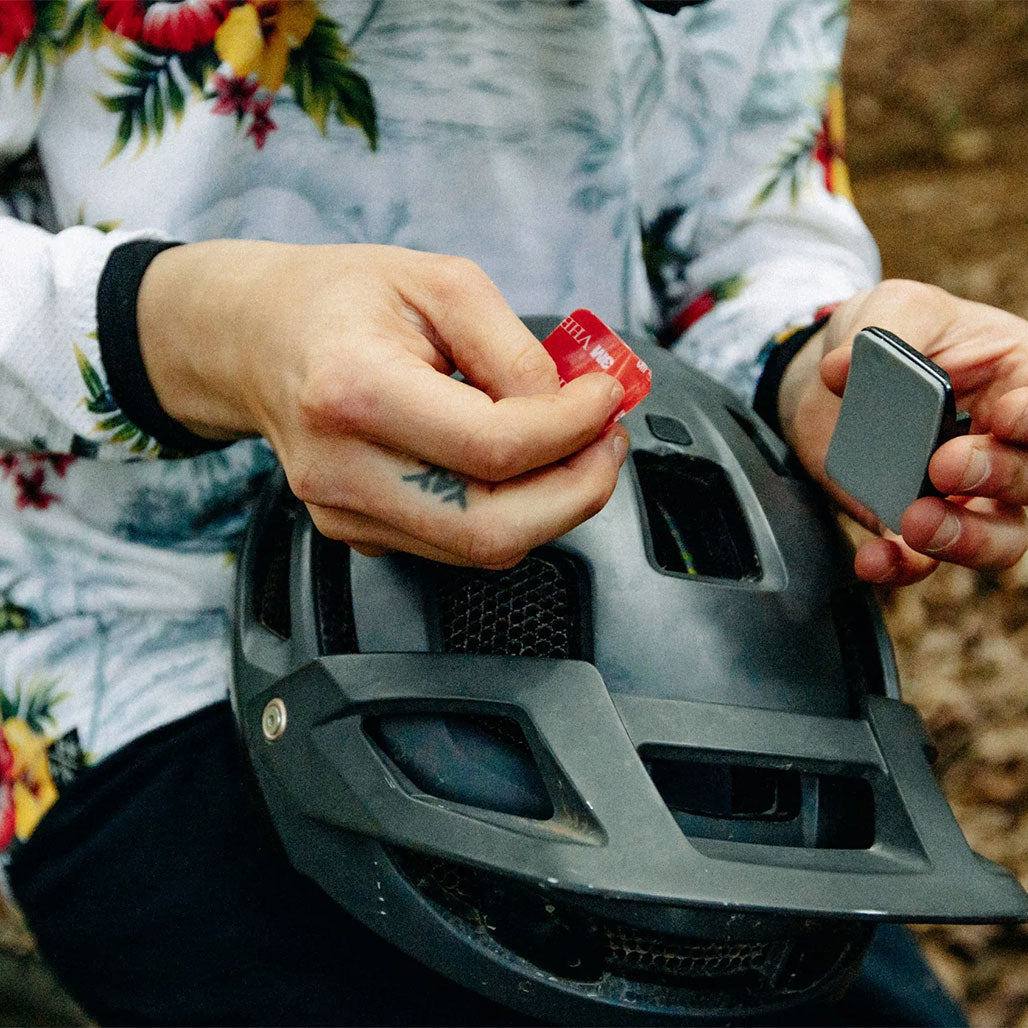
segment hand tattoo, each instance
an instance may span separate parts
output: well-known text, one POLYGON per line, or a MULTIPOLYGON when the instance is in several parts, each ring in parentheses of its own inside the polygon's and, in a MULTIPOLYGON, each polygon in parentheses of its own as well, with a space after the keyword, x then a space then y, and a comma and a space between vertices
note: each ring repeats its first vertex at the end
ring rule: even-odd
POLYGON ((462 510, 466 510, 468 505, 467 494, 467 483, 447 469, 432 465, 427 467, 425 471, 402 476, 402 480, 406 482, 417 482, 422 492, 430 492, 439 496, 443 503, 456 502, 462 510))

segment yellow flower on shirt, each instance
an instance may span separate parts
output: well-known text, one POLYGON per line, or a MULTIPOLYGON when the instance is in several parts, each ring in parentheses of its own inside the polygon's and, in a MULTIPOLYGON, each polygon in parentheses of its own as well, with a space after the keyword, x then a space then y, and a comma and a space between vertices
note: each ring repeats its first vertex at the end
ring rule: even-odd
POLYGON ((214 43, 217 55, 231 66, 234 75, 240 78, 256 73, 261 86, 273 92, 281 87, 285 77, 290 51, 301 45, 311 32, 318 16, 317 6, 310 0, 253 0, 231 11, 216 33, 214 43))

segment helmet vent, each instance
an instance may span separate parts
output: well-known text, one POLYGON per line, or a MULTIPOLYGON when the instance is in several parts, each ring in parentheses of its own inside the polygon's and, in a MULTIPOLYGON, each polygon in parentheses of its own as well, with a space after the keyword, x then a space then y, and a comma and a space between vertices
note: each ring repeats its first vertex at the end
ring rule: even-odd
POLYGON ((410 714, 392 714, 364 717, 364 732, 418 792, 474 807, 539 820, 550 819, 555 811, 523 730, 515 718, 494 714, 437 712, 410 714))
POLYGON ((455 862, 409 851, 390 849, 390 854, 400 871, 417 890, 476 931, 483 932, 539 968, 569 980, 595 982, 612 977, 627 982, 655 984, 680 991, 681 1002, 698 1001, 733 1008, 821 988, 849 969, 860 957, 871 930, 864 926, 796 926, 796 934, 761 932, 762 919, 733 916, 734 933, 720 938, 666 933, 621 921, 568 903, 560 894, 455 862))
POLYGON ((290 606, 289 573, 293 530, 296 514, 296 505, 287 502, 273 505, 269 511, 255 559, 254 594, 256 605, 255 620, 264 628, 284 640, 290 637, 290 606))
POLYGON ((321 654, 356 653, 358 649, 350 581, 350 547, 344 542, 330 539, 313 530, 311 534, 311 556, 315 617, 319 650, 321 654))
POLYGON ((551 548, 534 551, 515 567, 504 571, 487 571, 437 565, 435 577, 441 648, 444 652, 510 656, 530 656, 570 659, 589 659, 587 579, 575 559, 551 548))
POLYGON ((775 473, 782 476, 786 476, 790 473, 787 465, 779 455, 775 453, 765 435, 766 429, 759 428, 754 420, 729 404, 726 408, 733 419, 745 433, 775 473))
POLYGON ((761 574, 760 561, 740 503, 723 468, 715 462, 703 458, 681 455, 664 456, 638 450, 633 457, 646 512, 652 556, 658 568, 666 572, 738 580, 756 580, 761 574))
POLYGON ((866 849, 872 847, 875 837, 874 796, 870 783, 860 776, 819 773, 790 767, 735 763, 706 754, 666 756, 664 748, 647 750, 641 754, 650 777, 683 833, 689 837, 810 849, 866 849))
POLYGON ((838 589, 832 594, 830 603, 832 618, 836 629, 853 715, 860 716, 860 698, 867 693, 886 695, 886 690, 883 675, 883 658, 891 663, 891 652, 883 653, 875 620, 875 609, 873 595, 869 586, 861 584, 838 589))

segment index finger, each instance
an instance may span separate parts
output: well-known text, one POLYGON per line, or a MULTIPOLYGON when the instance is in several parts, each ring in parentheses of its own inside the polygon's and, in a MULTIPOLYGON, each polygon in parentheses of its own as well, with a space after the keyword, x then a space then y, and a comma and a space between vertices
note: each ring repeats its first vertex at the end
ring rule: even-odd
POLYGON ((575 379, 556 392, 509 396, 495 400, 473 386, 441 374, 429 365, 413 364, 391 364, 378 371, 379 380, 369 385, 374 392, 396 398, 397 406, 376 404, 366 406, 362 424, 356 426, 362 436, 398 451, 483 481, 502 481, 570 456, 599 436, 619 407, 625 391, 618 381, 600 372, 575 379))

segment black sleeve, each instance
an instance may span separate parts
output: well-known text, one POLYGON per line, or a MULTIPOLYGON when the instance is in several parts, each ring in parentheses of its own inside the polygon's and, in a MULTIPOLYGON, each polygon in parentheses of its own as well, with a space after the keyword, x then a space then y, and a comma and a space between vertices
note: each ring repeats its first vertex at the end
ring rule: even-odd
POLYGON ((778 412, 778 396, 782 380, 788 365, 800 350, 828 321, 831 315, 828 314, 789 335, 785 340, 773 349, 757 383, 753 403, 754 410, 779 437, 784 438, 778 412))
POLYGON ((159 253, 180 243, 154 240, 138 240, 123 244, 112 251, 99 280, 97 292, 98 341, 101 358, 112 395, 122 412, 136 427, 159 443, 165 454, 188 456, 228 446, 230 441, 208 439, 194 433, 167 414, 160 405, 147 374, 140 350, 137 321, 137 298, 141 282, 149 264, 159 253))

